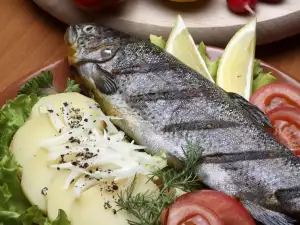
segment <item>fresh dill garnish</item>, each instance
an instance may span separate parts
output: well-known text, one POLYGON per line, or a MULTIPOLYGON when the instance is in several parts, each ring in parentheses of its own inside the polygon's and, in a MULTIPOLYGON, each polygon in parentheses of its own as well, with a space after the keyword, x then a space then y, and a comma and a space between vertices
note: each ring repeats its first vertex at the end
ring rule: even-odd
POLYGON ((199 164, 202 155, 203 149, 187 140, 187 144, 185 148, 182 148, 186 159, 183 160, 183 167, 181 170, 177 170, 174 168, 167 168, 160 170, 154 171, 152 179, 158 178, 162 186, 161 188, 161 192, 167 191, 173 188, 179 189, 186 192, 189 192, 200 188, 200 181, 198 177, 195 173, 196 166, 199 164))
POLYGON ((171 167, 167 167, 161 170, 154 171, 150 179, 156 183, 159 181, 160 185, 160 190, 159 194, 150 192, 133 194, 136 178, 134 180, 130 186, 123 192, 119 193, 119 197, 117 204, 120 210, 125 210, 130 214, 137 218, 137 222, 131 220, 127 222, 131 225, 160 225, 160 216, 163 210, 169 207, 174 201, 176 197, 176 189, 186 192, 197 190, 201 188, 200 180, 195 173, 196 168, 200 162, 203 150, 201 147, 195 145, 188 140, 187 139, 187 144, 183 149, 185 157, 182 163, 183 167, 179 171, 171 167))
POLYGON ((161 213, 163 209, 168 208, 172 204, 174 200, 174 196, 170 194, 164 193, 157 197, 157 193, 152 192, 140 193, 133 195, 134 188, 136 181, 136 176, 134 180, 128 188, 123 192, 119 195, 119 199, 117 202, 118 207, 122 210, 125 210, 132 215, 137 218, 138 221, 129 220, 128 223, 131 225, 159 225, 160 223, 159 219, 161 213))

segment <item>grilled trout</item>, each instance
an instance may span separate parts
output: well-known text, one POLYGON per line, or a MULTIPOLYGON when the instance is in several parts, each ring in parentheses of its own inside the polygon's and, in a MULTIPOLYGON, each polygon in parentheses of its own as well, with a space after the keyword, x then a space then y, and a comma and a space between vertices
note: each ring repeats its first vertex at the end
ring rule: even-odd
POLYGON ((120 128, 138 143, 147 147, 151 152, 158 152, 162 150, 168 153, 171 159, 181 159, 185 156, 182 147, 185 143, 187 134, 189 139, 204 149, 202 164, 198 165, 197 173, 205 184, 211 188, 238 198, 253 216, 257 220, 267 225, 280 225, 295 224, 289 217, 298 218, 300 207, 300 159, 293 155, 290 150, 281 144, 270 134, 264 128, 270 125, 269 121, 259 109, 237 94, 226 92, 200 74, 182 63, 174 57, 147 41, 138 39, 121 32, 93 24, 79 24, 68 27, 65 37, 69 51, 69 62, 89 87, 95 89, 102 109, 107 115, 119 117, 123 120, 113 120, 114 124, 120 128))

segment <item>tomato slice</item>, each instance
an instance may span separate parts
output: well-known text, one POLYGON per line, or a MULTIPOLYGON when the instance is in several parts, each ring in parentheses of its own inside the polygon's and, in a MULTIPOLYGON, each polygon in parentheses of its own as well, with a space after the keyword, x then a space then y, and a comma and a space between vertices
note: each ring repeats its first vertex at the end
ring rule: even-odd
POLYGON ((274 83, 264 86, 259 89, 251 96, 250 101, 253 104, 257 106, 265 113, 269 111, 278 107, 291 106, 298 108, 300 108, 300 89, 299 89, 294 86, 290 84, 284 83, 274 83))
POLYGON ((299 109, 292 107, 279 107, 281 108, 276 108, 272 110, 267 114, 272 124, 272 125, 275 130, 274 134, 281 143, 285 145, 292 150, 295 154, 299 155, 300 151, 300 109, 299 109))
POLYGON ((174 202, 169 209, 169 213, 166 225, 220 225, 224 225, 224 223, 223 223, 215 212, 206 206, 197 203, 181 201, 179 202, 174 202))
POLYGON ((188 204, 192 202, 199 204, 203 204, 214 211, 224 223, 224 225, 256 225, 255 221, 241 203, 229 196, 220 192, 212 190, 200 190, 202 191, 197 191, 185 194, 176 199, 176 202, 180 202, 188 204))

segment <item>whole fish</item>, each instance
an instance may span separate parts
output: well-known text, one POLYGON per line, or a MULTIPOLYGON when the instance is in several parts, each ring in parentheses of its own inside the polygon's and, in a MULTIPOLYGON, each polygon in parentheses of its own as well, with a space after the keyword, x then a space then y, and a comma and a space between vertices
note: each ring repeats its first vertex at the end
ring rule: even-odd
POLYGON ((295 224, 289 217, 299 218, 300 212, 300 159, 293 155, 290 150, 281 144, 270 134, 264 128, 270 125, 269 121, 259 109, 237 94, 226 92, 200 74, 182 63, 177 59, 149 42, 145 40, 141 40, 121 32, 93 24, 77 24, 69 27, 65 36, 69 51, 69 62, 75 68, 85 84, 97 91, 101 107, 107 115, 119 117, 123 119, 112 121, 138 143, 148 147, 152 152, 166 151, 172 159, 185 157, 182 148, 185 143, 187 134, 189 139, 204 149, 203 160, 198 166, 197 173, 203 182, 211 188, 236 197, 240 200, 256 220, 268 225, 280 225, 295 224))

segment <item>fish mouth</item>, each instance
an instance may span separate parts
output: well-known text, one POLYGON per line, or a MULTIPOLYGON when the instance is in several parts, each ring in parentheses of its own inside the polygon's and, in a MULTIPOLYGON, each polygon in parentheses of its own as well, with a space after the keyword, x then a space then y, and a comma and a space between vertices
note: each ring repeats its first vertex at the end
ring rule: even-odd
POLYGON ((77 61, 76 57, 77 41, 78 34, 77 31, 76 26, 71 25, 71 26, 68 27, 65 33, 64 38, 65 42, 67 43, 68 47, 67 52, 68 50, 68 60, 70 64, 75 64, 77 61))

